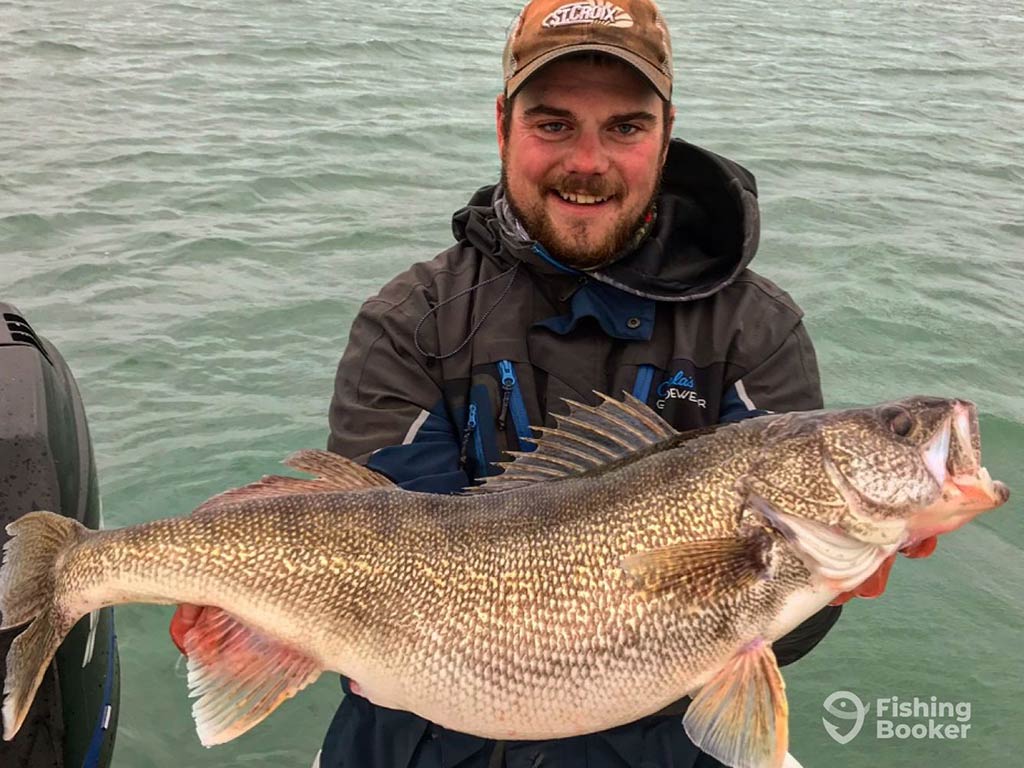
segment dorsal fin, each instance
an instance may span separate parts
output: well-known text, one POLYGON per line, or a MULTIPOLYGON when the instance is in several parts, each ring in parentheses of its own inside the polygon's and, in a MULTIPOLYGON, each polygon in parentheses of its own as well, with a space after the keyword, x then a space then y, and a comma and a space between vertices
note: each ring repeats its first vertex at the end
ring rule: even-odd
POLYGON ((353 491, 376 487, 394 487, 393 483, 386 477, 351 460, 328 451, 308 449, 298 451, 285 458, 282 463, 294 469, 314 475, 317 479, 299 478, 273 475, 265 476, 259 481, 245 486, 229 490, 212 497, 194 510, 193 514, 219 509, 224 505, 260 498, 288 496, 296 494, 331 493, 342 491, 353 491))
POLYGON ((555 416, 557 428, 533 428, 542 434, 536 441, 536 450, 529 452, 511 452, 515 460, 501 464, 505 469, 503 474, 488 478, 482 486, 467 490, 471 493, 502 492, 533 483, 578 476, 658 444, 679 434, 672 427, 641 401, 628 393, 624 393, 624 401, 618 401, 602 393, 596 393, 603 401, 595 407, 568 400, 569 415, 555 416))
POLYGON ((387 487, 395 485, 387 477, 349 459, 329 451, 323 450, 306 449, 294 452, 284 459, 282 463, 296 470, 305 472, 318 478, 317 482, 321 482, 328 486, 330 491, 341 490, 358 490, 370 487, 387 487))

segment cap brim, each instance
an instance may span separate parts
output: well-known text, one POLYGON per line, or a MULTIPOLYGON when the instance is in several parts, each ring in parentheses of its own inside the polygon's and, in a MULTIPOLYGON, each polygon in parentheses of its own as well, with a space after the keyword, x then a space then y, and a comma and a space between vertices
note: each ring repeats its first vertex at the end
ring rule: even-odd
POLYGON ((528 79, 544 66, 566 56, 581 53, 600 53, 615 57, 629 64, 639 71, 651 84, 662 99, 666 101, 671 101, 672 82, 670 77, 648 61, 629 50, 616 46, 592 43, 576 43, 547 52, 525 65, 506 81, 505 96, 511 96, 523 86, 528 79))

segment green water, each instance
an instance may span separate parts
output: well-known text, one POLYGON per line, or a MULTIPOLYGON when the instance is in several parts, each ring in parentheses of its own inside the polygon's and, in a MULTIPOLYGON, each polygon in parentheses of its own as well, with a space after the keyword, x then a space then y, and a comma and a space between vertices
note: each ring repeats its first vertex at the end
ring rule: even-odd
MULTIPOLYGON (((375 4, 219 0, 205 3, 0 1, 0 298, 13 302, 62 350, 79 379, 93 431, 107 523, 114 526, 185 513, 209 495, 275 470, 281 457, 298 448, 324 445, 333 372, 358 305, 391 275, 449 245, 449 214, 498 173, 492 118, 502 42, 517 3, 477 0, 375 4)), ((1021 765, 1022 670, 1024 441, 1024 266, 1024 12, 1018 2, 811 3, 665 1, 676 52, 678 135, 742 161, 760 180, 764 228, 757 268, 785 286, 806 309, 830 406, 866 403, 921 392, 968 397, 980 404, 987 466, 1017 492, 1008 506, 944 540, 933 559, 899 563, 884 599, 850 605, 842 622, 814 654, 787 671, 793 752, 807 767, 1021 765), (965 741, 878 740, 869 723, 854 741, 840 746, 822 728, 823 699, 842 688, 869 700, 891 696, 972 702, 971 728, 965 741)), ((340 694, 333 675, 290 702, 257 729, 229 745, 205 751, 194 735, 176 653, 165 636, 170 609, 131 605, 116 612, 124 678, 115 766, 309 766, 340 694)))

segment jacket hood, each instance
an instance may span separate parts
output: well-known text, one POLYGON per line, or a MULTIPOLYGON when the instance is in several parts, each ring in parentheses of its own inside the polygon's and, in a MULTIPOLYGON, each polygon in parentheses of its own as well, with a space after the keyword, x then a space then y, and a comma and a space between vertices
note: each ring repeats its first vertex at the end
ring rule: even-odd
MULTIPOLYGON (((652 232, 631 252, 606 265, 586 272, 589 277, 642 297, 664 301, 689 301, 709 296, 732 282, 755 256, 759 238, 759 215, 755 177, 739 164, 679 139, 672 139, 663 171, 657 218, 652 232)), ((520 259, 542 272, 578 272, 553 260, 536 243, 516 240, 503 232, 493 206, 498 185, 481 188, 453 218, 454 237, 499 260, 520 259)))

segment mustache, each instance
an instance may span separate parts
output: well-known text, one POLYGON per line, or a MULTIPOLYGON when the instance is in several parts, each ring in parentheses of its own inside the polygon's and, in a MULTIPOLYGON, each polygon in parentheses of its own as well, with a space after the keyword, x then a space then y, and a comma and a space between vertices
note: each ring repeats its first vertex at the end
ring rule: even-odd
POLYGON ((620 186, 607 177, 596 175, 566 174, 550 181, 549 186, 564 194, 585 195, 595 197, 613 197, 621 192, 620 186))

